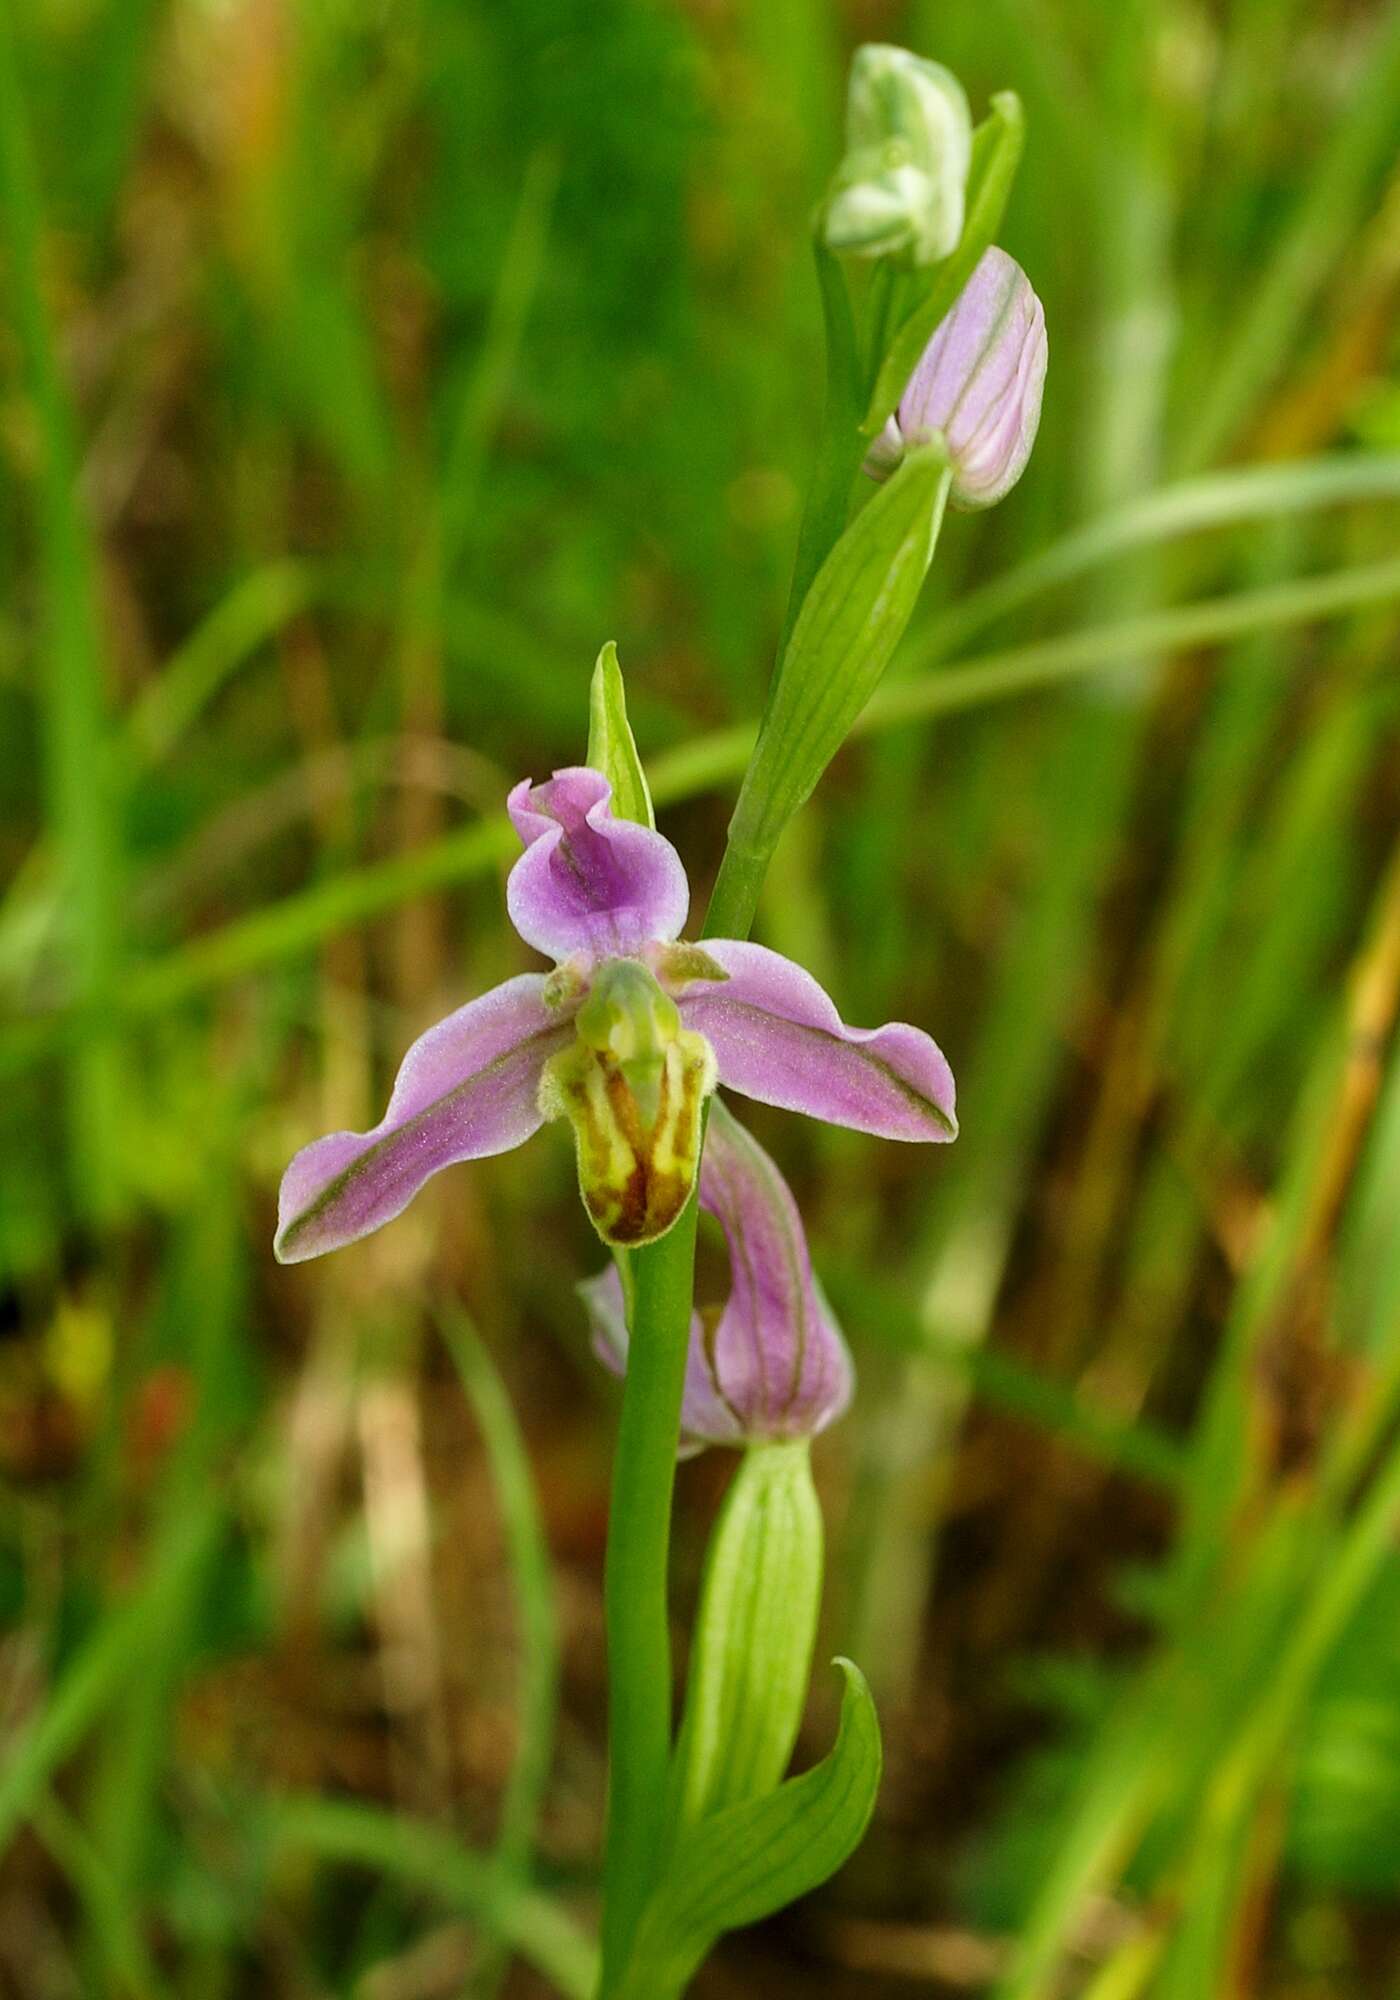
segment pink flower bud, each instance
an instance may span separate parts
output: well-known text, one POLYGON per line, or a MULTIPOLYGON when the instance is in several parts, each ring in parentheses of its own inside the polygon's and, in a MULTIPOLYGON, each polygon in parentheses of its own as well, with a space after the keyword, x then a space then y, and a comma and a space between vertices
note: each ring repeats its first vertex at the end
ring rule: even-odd
POLYGON ((1000 248, 987 249, 949 313, 936 329, 901 398, 898 409, 868 453, 864 470, 881 480, 898 464, 905 448, 941 433, 948 451, 952 475, 951 501, 966 510, 990 507, 1010 490, 1025 467, 1038 429, 1047 359, 1047 340, 1043 308, 1021 268, 1000 248))

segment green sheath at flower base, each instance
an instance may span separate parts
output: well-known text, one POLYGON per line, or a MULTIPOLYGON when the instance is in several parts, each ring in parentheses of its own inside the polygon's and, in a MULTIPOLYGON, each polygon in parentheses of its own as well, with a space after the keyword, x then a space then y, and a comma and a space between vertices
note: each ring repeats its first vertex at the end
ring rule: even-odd
POLYGON ((707 1815, 769 1792, 781 1781, 797 1738, 809 1681, 821 1589, 824 1541, 821 1512, 811 1475, 809 1440, 751 1445, 730 1485, 708 1549, 681 1733, 676 1752, 670 1809, 672 1835, 707 1815))
POLYGON ((549 1059, 540 1078, 539 1103, 545 1117, 567 1116, 574 1128, 581 1192, 589 1215, 605 1242, 631 1247, 654 1240, 672 1226, 688 1199, 698 1170, 703 1105, 718 1079, 713 1051, 703 1036, 682 1026, 678 1007, 647 968, 637 960, 619 958, 603 965, 575 1017, 575 1041, 549 1059))

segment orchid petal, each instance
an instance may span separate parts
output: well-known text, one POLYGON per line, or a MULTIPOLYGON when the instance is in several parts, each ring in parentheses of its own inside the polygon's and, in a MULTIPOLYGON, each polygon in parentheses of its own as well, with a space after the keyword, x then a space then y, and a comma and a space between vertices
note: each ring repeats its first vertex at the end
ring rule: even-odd
POLYGON ((898 1021, 869 1031, 847 1027, 823 988, 803 968, 765 947, 742 941, 706 939, 704 949, 729 977, 723 982, 696 982, 676 992, 677 1003, 686 1025, 704 1035, 715 1052, 720 1083, 760 1101, 887 1138, 911 1141, 946 1141, 956 1137, 955 1088, 948 1064, 932 1038, 919 1029, 898 1021))
POLYGON ((703 1157, 700 1184, 701 1205, 719 1220, 728 1242, 733 1279, 731 1293, 710 1341, 710 1368, 726 1405, 739 1419, 745 1438, 779 1439, 815 1435, 843 1412, 850 1399, 854 1379, 846 1345, 815 1283, 799 1211, 787 1185, 772 1159, 718 1100, 712 1108, 703 1157))
POLYGON ((282 1180, 275 1252, 280 1262, 298 1262, 348 1244, 396 1217, 428 1178, 448 1164, 507 1151, 524 1142, 544 1120, 536 1098, 544 1063, 573 1037, 573 1023, 545 1005, 543 975, 525 974, 505 982, 431 1027, 411 1046, 402 1063, 384 1119, 368 1133, 336 1132, 314 1142, 295 1155, 282 1180))
MULTIPOLYGON (((974 510, 992 505, 1015 485, 1027 463, 1039 426, 1048 352, 1043 308, 1022 269, 996 245, 986 250, 952 309, 933 334, 898 405, 898 431, 906 443, 942 434, 953 466, 953 503, 974 510)), ((887 470, 887 439, 882 436, 866 465, 877 478, 887 470)))
POLYGON ((648 827, 614 817, 611 807, 611 786, 603 774, 583 766, 563 769, 538 786, 524 780, 509 793, 508 812, 526 850, 513 867, 506 886, 510 917, 523 940, 559 962, 576 953, 592 958, 633 953, 650 941, 676 939, 685 921, 690 894, 683 864, 669 841, 648 827))

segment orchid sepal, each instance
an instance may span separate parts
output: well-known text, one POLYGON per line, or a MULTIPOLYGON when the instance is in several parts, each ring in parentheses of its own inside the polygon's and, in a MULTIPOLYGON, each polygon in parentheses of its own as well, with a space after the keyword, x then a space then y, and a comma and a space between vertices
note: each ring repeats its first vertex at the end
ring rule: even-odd
POLYGON ((280 1263, 298 1262, 349 1244, 394 1218, 430 1176, 448 1164, 503 1152, 523 1143, 540 1125, 539 1080, 547 1063, 573 1036, 572 1022, 546 1007, 542 975, 525 974, 504 983, 435 1024, 411 1046, 402 1063, 384 1119, 367 1133, 337 1132, 313 1142, 296 1155, 283 1176, 274 1251, 280 1263))

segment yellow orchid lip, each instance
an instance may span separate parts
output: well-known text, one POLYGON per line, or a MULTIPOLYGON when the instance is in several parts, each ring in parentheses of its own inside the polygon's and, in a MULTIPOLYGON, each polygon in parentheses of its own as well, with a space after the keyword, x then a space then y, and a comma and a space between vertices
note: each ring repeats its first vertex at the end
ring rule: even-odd
POLYGON ((568 1117, 575 1134, 580 1191, 588 1213, 602 1239, 611 1245, 631 1248, 662 1236, 677 1220, 688 1199, 698 1171, 703 1107, 717 1080, 715 1058, 706 1039, 677 1025, 675 1034, 656 1050, 623 1059, 581 1037, 546 1063, 540 1080, 539 1107, 544 1118, 568 1117))

